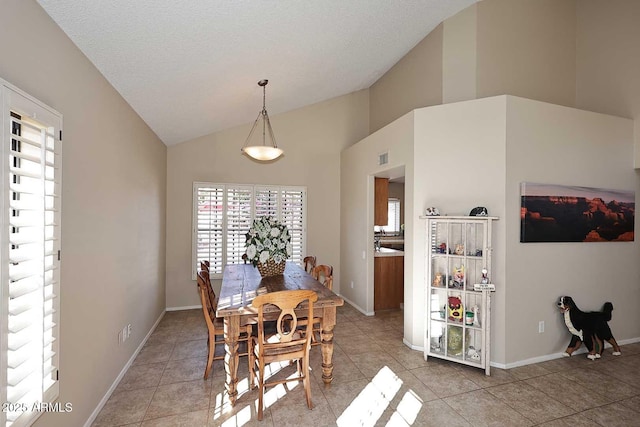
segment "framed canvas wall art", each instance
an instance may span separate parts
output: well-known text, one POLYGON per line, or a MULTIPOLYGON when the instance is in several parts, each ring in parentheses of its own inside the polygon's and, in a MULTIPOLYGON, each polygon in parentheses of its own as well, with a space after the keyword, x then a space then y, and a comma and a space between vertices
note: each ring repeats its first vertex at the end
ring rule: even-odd
POLYGON ((634 241, 635 195, 634 191, 616 190, 585 187, 523 182, 521 186, 521 242, 593 242, 634 241))

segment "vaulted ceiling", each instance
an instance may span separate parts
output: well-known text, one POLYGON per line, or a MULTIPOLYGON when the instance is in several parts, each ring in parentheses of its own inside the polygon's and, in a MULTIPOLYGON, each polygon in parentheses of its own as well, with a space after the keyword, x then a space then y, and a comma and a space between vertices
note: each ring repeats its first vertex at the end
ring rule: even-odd
POLYGON ((296 0, 36 0, 167 146, 254 120, 262 105, 262 90, 256 83, 262 79, 269 79, 267 90, 267 110, 273 115, 369 87, 441 22, 478 0, 296 0))

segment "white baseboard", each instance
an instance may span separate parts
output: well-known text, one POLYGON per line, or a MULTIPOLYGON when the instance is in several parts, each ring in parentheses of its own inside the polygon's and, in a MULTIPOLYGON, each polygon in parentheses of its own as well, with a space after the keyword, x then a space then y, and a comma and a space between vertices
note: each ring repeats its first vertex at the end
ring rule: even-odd
POLYGON ((164 316, 166 311, 161 313, 161 314, 157 320, 123 368, 113 383, 85 423, 83 427, 90 427, 116 388, 119 383, 126 373, 141 350, 164 316))
POLYGON ((367 316, 374 316, 375 314, 375 312, 368 312, 360 307, 360 306, 356 304, 342 295, 339 296, 363 314, 367 316))
POLYGON ((166 308, 166 311, 178 311, 196 309, 200 309, 203 307, 200 305, 193 305, 195 306, 190 306, 174 307, 170 307, 166 308))
MULTIPOLYGON (((526 365, 543 362, 560 358, 564 357, 562 352, 550 354, 527 359, 505 364, 496 363, 492 362, 490 366, 502 369, 509 369, 526 365)), ((622 346, 623 345, 631 344, 635 343, 640 342, 640 337, 619 341, 618 344, 622 346)), ((573 353, 573 356, 587 353, 586 349, 583 345, 580 349, 573 353)), ((611 348, 611 344, 605 343, 605 348, 611 348)))
POLYGON ((410 349, 419 351, 424 352, 424 348, 423 346, 419 346, 413 345, 408 341, 404 338, 403 339, 403 343, 410 348, 410 349))
MULTIPOLYGON (((528 365, 552 360, 564 357, 561 352, 560 353, 548 354, 505 364, 504 363, 490 362, 490 366, 501 369, 509 369, 528 365)), ((622 346, 625 345, 640 342, 640 336, 639 338, 635 338, 619 341, 618 344, 622 346)), ((413 350, 425 351, 423 347, 411 345, 407 340, 403 338, 403 343, 413 350)), ((573 353, 574 356, 587 353, 587 349, 583 347, 573 353)), ((611 344, 605 343, 605 348, 611 348, 611 344)))

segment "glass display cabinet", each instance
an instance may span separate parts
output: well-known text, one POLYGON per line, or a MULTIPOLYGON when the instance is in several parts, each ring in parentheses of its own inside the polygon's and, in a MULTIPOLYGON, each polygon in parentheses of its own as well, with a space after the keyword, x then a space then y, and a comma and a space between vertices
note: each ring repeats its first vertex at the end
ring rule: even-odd
POLYGON ((491 243, 492 223, 497 217, 445 216, 422 216, 427 221, 426 308, 425 342, 424 346, 425 358, 436 357, 484 369, 486 374, 490 376, 490 325, 491 293, 495 288, 492 279, 491 256, 492 248, 491 243))

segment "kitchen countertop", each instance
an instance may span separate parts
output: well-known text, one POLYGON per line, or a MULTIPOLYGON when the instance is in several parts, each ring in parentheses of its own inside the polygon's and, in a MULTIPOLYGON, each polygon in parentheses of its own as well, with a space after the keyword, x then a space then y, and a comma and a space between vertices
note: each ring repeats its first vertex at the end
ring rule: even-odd
POLYGON ((380 241, 381 244, 402 244, 404 243, 404 239, 402 238, 381 238, 380 241))
POLYGON ((404 256, 404 251, 382 247, 374 252, 374 257, 385 257, 404 256))

